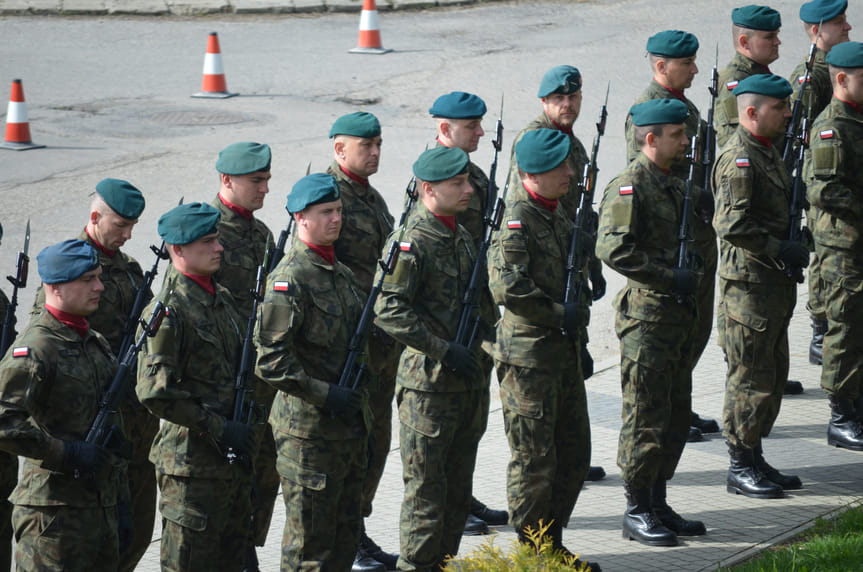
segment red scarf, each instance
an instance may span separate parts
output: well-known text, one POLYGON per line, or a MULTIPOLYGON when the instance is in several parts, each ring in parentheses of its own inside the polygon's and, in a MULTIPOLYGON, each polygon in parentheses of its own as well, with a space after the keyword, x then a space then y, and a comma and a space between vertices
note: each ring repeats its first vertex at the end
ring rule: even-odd
POLYGON ((335 264, 335 258, 334 245, 318 245, 309 243, 301 239, 303 243, 307 245, 310 249, 324 259, 328 264, 333 265, 335 264))
POLYGON ((215 288, 213 280, 211 275, 198 275, 190 274, 182 272, 183 275, 187 277, 200 286, 208 293, 212 296, 215 296, 215 288))
POLYGON ((81 336, 82 338, 86 336, 89 328, 88 322, 84 316, 75 315, 62 311, 51 306, 46 303, 45 305, 45 309, 60 322, 73 330, 81 336))
POLYGON ((456 228, 456 224, 455 215, 440 215, 433 213, 432 214, 448 228, 455 233, 456 228))
POLYGON ((339 166, 340 170, 347 176, 352 180, 359 183, 363 185, 363 187, 367 189, 369 185, 368 179, 355 174, 346 169, 340 165, 339 166))
POLYGON ((757 135, 753 133, 750 131, 751 135, 760 143, 768 148, 770 148, 772 145, 770 138, 762 136, 757 135))
POLYGON ((116 253, 116 251, 109 250, 102 245, 95 239, 90 235, 85 227, 85 232, 89 239, 98 250, 103 253, 111 259, 116 253))
POLYGON ((541 196, 525 187, 525 189, 531 198, 548 211, 553 212, 557 209, 559 203, 559 199, 549 199, 541 196))
POLYGON ((228 201, 219 193, 218 197, 223 204, 232 211, 248 221, 250 221, 253 215, 253 211, 249 210, 245 208, 234 204, 228 201))

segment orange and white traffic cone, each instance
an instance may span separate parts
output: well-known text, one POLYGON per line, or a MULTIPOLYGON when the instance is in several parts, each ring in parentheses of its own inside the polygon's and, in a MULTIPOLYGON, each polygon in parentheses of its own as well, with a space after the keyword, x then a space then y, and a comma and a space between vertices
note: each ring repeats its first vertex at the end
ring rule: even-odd
POLYGON ((13 150, 26 150, 46 147, 45 145, 35 144, 31 140, 28 117, 21 79, 13 79, 10 98, 7 109, 7 122, 5 140, 0 146, 2 148, 13 150))
POLYGON ((360 19, 358 43, 357 47, 349 50, 349 53, 362 54, 370 54, 377 55, 384 54, 393 50, 383 48, 379 29, 378 16, 375 0, 364 0, 360 19))
POLYGON ((209 35, 208 40, 203 69, 203 78, 201 91, 192 95, 192 97, 201 98, 215 98, 222 99, 232 97, 239 94, 227 92, 226 82, 217 33, 212 31, 209 35))

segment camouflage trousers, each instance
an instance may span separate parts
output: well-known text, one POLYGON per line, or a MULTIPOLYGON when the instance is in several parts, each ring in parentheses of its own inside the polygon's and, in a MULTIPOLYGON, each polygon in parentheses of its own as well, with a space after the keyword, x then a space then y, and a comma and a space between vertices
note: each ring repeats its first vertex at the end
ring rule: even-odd
POLYGON ((562 370, 548 371, 497 362, 497 370, 506 432, 512 456, 507 469, 507 493, 511 523, 517 532, 529 526, 536 530, 541 519, 546 525, 552 521, 567 526, 589 468, 591 451, 590 428, 585 390, 577 355, 571 360, 562 360, 572 366, 562 370))
POLYGON ((255 393, 258 421, 253 428, 255 440, 257 446, 253 461, 254 474, 253 475, 251 525, 249 529, 248 547, 261 546, 265 544, 275 506, 280 480, 276 466, 277 453, 272 428, 268 421, 271 409, 276 393, 276 389, 260 379, 256 379, 255 393))
POLYGON ((473 474, 478 444, 487 424, 490 392, 485 388, 462 392, 427 392, 397 387, 397 399, 400 423, 400 445, 405 491, 400 520, 400 553, 397 569, 407 571, 425 571, 435 569, 449 556, 457 554, 471 502, 473 474))
POLYGON ((122 413, 124 435, 129 436, 133 449, 133 456, 129 463, 127 470, 130 497, 133 531, 133 539, 129 546, 120 555, 120 572, 132 572, 146 551, 152 539, 155 520, 157 497, 157 488, 154 465, 148 458, 150 447, 159 427, 159 420, 143 407, 137 408, 123 408, 122 413))
MULTIPOLYGON (((709 244, 698 244, 698 251, 702 257, 704 266, 703 273, 699 278, 697 291, 695 296, 696 312, 696 319, 693 332, 694 338, 690 354, 690 367, 694 369, 709 341, 713 326, 714 316, 715 289, 718 254, 714 241, 711 249, 709 244)), ((717 313, 717 330, 721 318, 717 313)))
POLYGON ((234 466, 233 478, 225 479, 193 478, 162 474, 157 476, 161 497, 159 506, 162 517, 163 528, 160 553, 161 567, 163 571, 241 570, 243 554, 246 546, 251 500, 251 479, 248 473, 248 468, 239 463, 234 466))
MULTIPOLYGON (((823 322, 827 321, 826 306, 827 287, 821 275, 821 257, 819 253, 820 249, 816 248, 816 251, 812 255, 807 274, 808 290, 809 295, 806 308, 815 320, 823 322)), ((806 226, 811 229, 815 227, 815 219, 818 215, 814 208, 810 207, 806 212, 806 226)))
POLYGON ((25 572, 33 571, 94 572, 100 571, 111 572, 117 570, 119 559, 119 543, 116 506, 101 507, 42 506, 15 505, 12 516, 16 541, 15 560, 18 571, 25 572))
POLYGON ((17 484, 18 468, 18 457, 0 450, 0 572, 10 570, 12 562, 12 515, 13 505, 7 500, 17 484))
POLYGON ((827 275, 831 278, 838 276, 847 276, 847 280, 824 279, 824 298, 828 328, 824 338, 821 385, 829 395, 842 399, 855 400, 863 391, 863 327, 858 327, 863 314, 863 268, 854 268, 853 257, 850 253, 833 250, 826 251, 819 245, 822 256, 822 267, 838 270, 827 275))
POLYGON ((763 284, 720 279, 720 304, 724 307, 725 325, 725 350, 728 361, 728 369, 723 418, 726 439, 734 446, 751 449, 757 446, 761 438, 768 436, 778 415, 789 368, 789 354, 787 332, 795 301, 795 285, 763 284))
POLYGON ((281 478, 286 514, 281 556, 281 571, 310 571, 345 572, 350 570, 358 546, 362 521, 361 508, 363 479, 366 473, 368 452, 366 439, 336 440, 316 440, 297 438, 280 431, 276 436, 278 451, 278 468, 281 478))
POLYGON ((650 322, 629 317, 618 312, 615 329, 621 344, 622 421, 619 439, 617 463, 622 472, 622 478, 634 488, 649 488, 659 480, 668 480, 673 477, 687 438, 691 417, 692 364, 690 358, 694 341, 692 331, 695 320, 688 324, 674 324, 650 322))

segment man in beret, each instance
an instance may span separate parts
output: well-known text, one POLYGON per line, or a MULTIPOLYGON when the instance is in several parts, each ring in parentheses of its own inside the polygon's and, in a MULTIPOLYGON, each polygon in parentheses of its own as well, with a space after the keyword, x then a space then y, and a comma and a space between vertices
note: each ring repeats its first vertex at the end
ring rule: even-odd
POLYGON ((799 477, 780 473, 763 459, 762 438, 768 436, 779 412, 789 365, 787 330, 796 300, 796 283, 786 272, 787 267, 806 267, 810 251, 800 242, 788 240, 791 180, 783 165, 781 153, 770 141, 782 132, 791 113, 787 101, 792 89, 787 81, 777 75, 761 74, 744 78, 733 90, 738 106, 739 126, 716 160, 713 172, 713 187, 716 200, 716 212, 713 223, 720 240, 721 257, 719 293, 719 304, 725 324, 723 346, 728 362, 723 422, 730 456, 727 491, 755 498, 781 498, 785 489, 794 490, 802 487, 799 477))
MULTIPOLYGON (((691 139, 698 133, 705 134, 707 124, 702 120, 698 109, 684 94, 698 71, 695 61, 699 43, 693 34, 677 30, 667 30, 651 36, 647 41, 646 48, 653 73, 653 80, 632 106, 655 99, 676 99, 685 104, 689 113, 685 120, 687 138, 691 139)), ((692 250, 703 260, 704 268, 700 274, 695 297, 697 308, 697 322, 700 326, 694 334, 698 340, 690 347, 691 352, 683 358, 691 362, 690 369, 694 369, 708 342, 712 328, 715 281, 717 259, 716 236, 711 226, 712 206, 709 195, 703 195, 702 203, 696 205, 695 215, 691 219, 692 250)), ((701 441, 701 433, 714 433, 719 431, 718 423, 714 419, 703 418, 693 411, 691 417, 690 441, 701 441)), ((636 140, 632 117, 628 114, 625 125, 625 132, 628 146, 627 157, 630 162, 636 159, 642 147, 636 140)), ((688 179, 690 162, 685 155, 673 158, 670 174, 683 181, 688 179)), ((703 165, 696 161, 693 178, 696 184, 704 180, 703 165)), ((699 157, 704 152, 704 139, 698 145, 699 157)))
MULTIPOLYGON (((687 439, 690 422, 692 373, 695 363, 691 358, 699 341, 696 333, 701 329, 697 297, 703 269, 700 264, 678 267, 678 233, 686 191, 684 182, 670 172, 673 164, 684 156, 689 146, 687 127, 690 112, 687 105, 677 98, 652 98, 630 108, 631 133, 640 146, 640 153, 606 188, 601 204, 597 254, 605 263, 627 278, 627 284, 613 300, 617 315, 615 327, 621 348, 622 418, 617 460, 624 483, 627 505, 623 523, 623 536, 652 546, 677 546, 679 537, 706 534, 703 522, 682 518, 667 504, 667 481, 673 477, 687 439)), ((693 205, 709 192, 693 186, 693 205)))
MULTIPOLYGON (((469 348, 454 341, 474 261, 473 238, 456 221, 456 215, 467 209, 474 190, 469 181, 469 156, 457 147, 440 146, 423 152, 413 166, 420 198, 406 222, 389 240, 399 240, 400 252, 393 272, 386 276, 375 309, 377 326, 406 346, 400 358, 396 395, 399 413, 401 453, 405 491, 401 512, 401 549, 398 565, 399 570, 437 570, 447 556, 456 555, 470 506, 477 446, 487 422, 489 402, 489 379, 479 364, 480 345, 469 348)), ((480 332, 491 330, 492 324, 481 324, 480 332)), ((485 283, 480 286, 483 297, 488 294, 485 283)))
MULTIPOLYGON (((394 220, 383 197, 370 183, 369 178, 378 171, 382 142, 380 122, 372 113, 357 112, 338 117, 329 132, 333 142, 334 160, 326 172, 338 182, 343 216, 340 233, 334 244, 337 259, 351 270, 359 282, 366 298, 371 291, 380 253, 384 250, 385 240, 393 228, 394 220)), ((364 482, 362 514, 366 518, 372 513, 372 503, 384 469, 391 442, 392 424, 392 406, 398 357, 402 348, 390 337, 373 325, 368 357, 371 369, 376 372, 379 383, 369 389, 369 401, 373 412, 372 441, 374 445, 364 482)), ((386 553, 366 534, 364 526, 352 572, 374 572, 378 570, 395 569, 397 554, 386 553)))
MULTIPOLYGON (((435 100, 429 111, 435 121, 436 127, 436 140, 438 145, 459 148, 469 155, 478 149, 480 139, 484 136, 482 121, 487 109, 485 102, 476 95, 459 91, 442 95, 435 100)), ((469 166, 469 181, 474 190, 467 210, 456 215, 456 222, 471 234, 477 251, 485 235, 485 217, 490 207, 488 203, 489 179, 479 166, 470 161, 469 166)), ((488 532, 488 524, 497 525, 507 525, 508 517, 506 511, 492 509, 473 497, 470 511, 465 527, 464 535, 484 534, 488 532)), ((481 309, 484 314, 483 320, 490 325, 496 323, 500 315, 496 306, 490 305, 481 309)), ((494 361, 484 352, 480 357, 482 370, 490 376, 494 361)), ((491 296, 482 299, 490 301, 491 296)))
MULTIPOLYGON (((221 254, 221 265, 213 276, 216 282, 228 289, 245 324, 252 310, 254 290, 258 266, 263 263, 268 245, 273 246, 273 235, 269 228, 253 214, 262 207, 269 190, 271 151, 269 145, 253 142, 238 142, 230 145, 220 152, 216 164, 220 182, 219 192, 211 204, 220 211, 219 239, 224 249, 221 254)), ((243 569, 251 572, 257 569, 255 546, 264 546, 279 488, 279 478, 276 469, 276 452, 271 428, 267 420, 275 392, 269 385, 257 382, 255 399, 256 415, 259 421, 254 427, 257 450, 253 459, 254 478, 252 518, 243 569)))
POLYGON ((860 361, 863 354, 863 344, 856 325, 863 315, 863 294, 857 284, 863 270, 859 257, 863 220, 859 211, 863 194, 863 166, 860 159, 863 148, 863 43, 846 42, 833 47, 826 57, 833 86, 833 98, 812 125, 809 150, 804 168, 809 202, 826 216, 818 217, 812 227, 817 254, 821 265, 826 316, 829 325, 824 338, 825 348, 821 384, 828 394, 832 411, 828 431, 828 444, 858 451, 863 450, 863 372, 860 361))
POLYGON ((104 288, 99 278, 103 273, 96 250, 85 240, 69 240, 44 248, 36 258, 45 301, 44 311, 34 317, 13 343, 0 365, 0 448, 10 454, 25 457, 22 479, 10 498, 14 506, 12 517, 16 540, 15 559, 18 569, 91 571, 94 566, 114 570, 119 566, 120 544, 129 540, 130 526, 125 460, 102 446, 84 441, 98 410, 102 396, 113 378, 117 364, 106 339, 89 327, 86 317, 96 311, 104 288))
POLYGON ((253 428, 244 422, 232 420, 236 395, 234 384, 245 322, 228 290, 212 279, 221 266, 222 245, 219 240, 219 210, 207 204, 195 202, 177 206, 159 218, 158 231, 167 246, 174 272, 166 278, 161 291, 142 314, 148 316, 158 300, 168 309, 157 335, 147 339, 139 355, 136 392, 142 404, 163 420, 149 454, 155 466, 161 497, 159 506, 163 524, 160 559, 163 570, 240 570, 247 545, 252 479, 249 463, 255 448, 253 428), (241 462, 228 463, 227 450, 236 450, 241 462))
MULTIPOLYGON (((802 5, 799 12, 800 18, 811 43, 816 44, 815 56, 809 79, 801 99, 802 113, 807 114, 810 121, 814 121, 831 102, 834 91, 826 57, 833 47, 848 41, 851 27, 846 18, 847 0, 813 0, 802 5)), ((821 365, 823 360, 823 345, 828 326, 826 311, 825 285, 821 277, 819 256, 817 248, 809 267, 808 276, 809 297, 806 308, 810 312, 813 333, 809 350, 809 361, 814 365, 821 365)), ((797 99, 806 75, 807 55, 788 77, 793 89, 792 102, 797 99)), ((818 226, 819 211, 817 207, 811 206, 807 211, 807 223, 810 228, 818 226)), ((828 220, 820 224, 828 224, 828 220)))
MULTIPOLYGON (((576 302, 564 304, 567 250, 574 224, 560 212, 559 201, 569 190, 570 179, 574 174, 568 160, 571 142, 561 131, 542 128, 526 132, 515 147, 519 171, 519 184, 510 191, 500 231, 495 234, 489 254, 489 284, 495 303, 504 306, 504 315, 497 325, 497 335, 493 349, 511 458, 507 471, 507 493, 512 524, 521 542, 531 544, 524 529, 547 526, 555 549, 570 553, 562 544, 562 529, 568 523, 589 468, 590 456, 590 430, 585 389, 580 367, 579 320, 580 305, 576 302)), ((598 571, 598 566, 589 564, 588 569, 598 571)))
MULTIPOLYGON (((361 536, 363 490, 367 467, 371 418, 366 384, 356 388, 339 386, 339 380, 366 297, 361 286, 348 267, 338 261, 334 245, 341 229, 342 211, 339 185, 331 175, 317 172, 298 180, 288 196, 286 209, 295 218, 297 234, 291 249, 269 276, 256 332, 258 351, 256 375, 278 390, 270 419, 275 435, 286 515, 282 549, 281 570, 351 570, 361 536)), ((376 383, 371 375, 363 383, 376 383)))
MULTIPOLYGON (((543 128, 557 130, 567 135, 571 144, 567 161, 574 174, 570 179, 569 192, 560 198, 561 215, 570 220, 574 220, 580 200, 580 185, 584 167, 589 161, 585 148, 573 132, 573 126, 580 112, 583 94, 582 89, 582 76, 577 68, 567 65, 559 65, 548 70, 541 80, 538 92, 543 112, 516 135, 511 153, 508 183, 512 189, 518 188, 520 183, 515 147, 527 131, 543 128)), ((604 296, 606 289, 606 282, 602 275, 602 262, 592 255, 587 262, 589 285, 585 282, 579 315, 583 322, 579 330, 581 338, 581 365, 584 380, 593 375, 593 360, 588 349, 588 326, 590 318, 590 305, 604 296)), ((586 480, 600 480, 606 475, 602 466, 591 467, 586 480)), ((593 226, 589 233, 594 243, 596 236, 595 212, 593 216, 593 226)))
MULTIPOLYGON (((101 281, 105 289, 98 307, 88 318, 89 325, 107 339, 113 353, 119 358, 126 333, 127 322, 143 279, 143 272, 138 262, 120 249, 129 239, 145 207, 145 200, 141 191, 125 180, 108 178, 98 182, 90 205, 88 222, 78 238, 87 242, 97 251, 102 269, 101 281)), ((135 535, 131 543, 121 554, 120 572, 131 572, 143 556, 152 539, 156 509, 156 485, 154 468, 147 455, 158 428, 158 420, 138 403, 132 392, 128 392, 120 407, 125 431, 132 444, 132 457, 129 462, 128 476, 135 535)), ((34 317, 42 313, 45 301, 45 292, 39 288, 30 315, 34 317)), ((153 296, 149 289, 144 293, 146 302, 153 296)))
MULTIPOLYGON (((0 502, 0 570, 10 570, 12 562, 12 532, 11 517, 13 505, 7 499, 14 489, 17 482, 18 466, 18 457, 0 450, 0 499, 5 499, 0 502)), ((5 324, 6 315, 9 311, 10 302, 4 291, 0 290, 0 323, 5 324)), ((16 319, 13 311, 11 318, 9 337, 10 343, 18 335, 15 329, 16 319)), ((0 240, 2 240, 3 232, 2 224, 0 227, 0 240)), ((0 352, 5 354, 6 348, 0 348, 0 352)))

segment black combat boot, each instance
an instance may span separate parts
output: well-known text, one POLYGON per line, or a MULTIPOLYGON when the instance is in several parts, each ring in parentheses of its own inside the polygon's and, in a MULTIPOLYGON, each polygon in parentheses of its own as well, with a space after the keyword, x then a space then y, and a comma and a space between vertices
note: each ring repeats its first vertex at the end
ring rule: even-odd
POLYGON ((823 359, 823 340, 828 328, 828 324, 826 320, 819 320, 813 315, 811 319, 813 334, 809 349, 809 360, 812 365, 822 365, 823 359))
POLYGON ((754 463, 757 470, 769 480, 781 486, 783 490, 797 490, 803 488, 802 483, 798 476, 794 475, 787 475, 783 474, 765 461, 763 454, 763 450, 760 443, 753 450, 754 463))
POLYGON ((489 534, 489 529, 488 524, 483 520, 469 513, 466 519, 465 527, 463 531, 463 535, 468 536, 475 536, 489 534))
POLYGON ((606 472, 602 466, 590 466, 585 481, 598 481, 602 479, 606 476, 606 472))
POLYGON ((624 484, 627 503, 627 508, 623 520, 623 538, 631 540, 636 540, 644 544, 652 546, 676 546, 678 542, 677 535, 663 524, 654 512, 651 506, 651 488, 633 489, 628 483, 624 484))
POLYGON ((718 433, 720 429, 716 420, 707 418, 702 418, 696 413, 692 411, 690 426, 698 428, 702 434, 718 433))
POLYGON ((830 397, 831 415, 827 435, 827 443, 831 445, 856 451, 863 451, 863 425, 859 419, 853 401, 832 396, 830 397))
POLYGON ((488 525, 501 526, 508 524, 508 511, 492 509, 481 502, 474 497, 472 497, 470 509, 471 514, 481 520, 485 521, 488 525))
POLYGON ((706 527, 702 521, 694 520, 687 520, 674 511, 667 503, 666 498, 666 481, 660 478, 654 485, 652 489, 652 506, 655 514, 659 519, 663 525, 679 536, 697 536, 706 534, 706 527))
POLYGON ((699 442, 704 440, 702 432, 696 427, 690 425, 687 438, 687 442, 699 442))
POLYGON ((384 566, 386 570, 396 570, 396 566, 398 558, 398 554, 390 553, 386 552, 367 535, 364 526, 363 528, 360 540, 360 551, 363 551, 366 556, 376 561, 384 566))
POLYGON ((786 380, 783 392, 786 395, 798 395, 803 393, 804 389, 803 385, 800 381, 794 380, 786 380))
POLYGON ((244 555, 242 569, 243 572, 260 572, 259 566, 259 562, 256 554, 256 550, 254 546, 246 547, 246 551, 244 555))
POLYGON ((727 489, 729 493, 741 494, 748 497, 765 499, 782 498, 784 494, 781 486, 768 479, 755 467, 755 463, 753 450, 734 446, 727 441, 730 459, 730 464, 727 476, 727 489))
POLYGON ((352 565, 351 572, 385 572, 387 569, 385 565, 370 556, 364 542, 367 538, 363 532, 360 541, 354 561, 352 565))
POLYGON ((552 522, 548 530, 547 534, 551 537, 554 551, 558 552, 567 558, 572 560, 572 566, 576 568, 586 565, 585 572, 601 572, 600 566, 596 563, 583 561, 562 544, 562 526, 556 522, 552 522))

